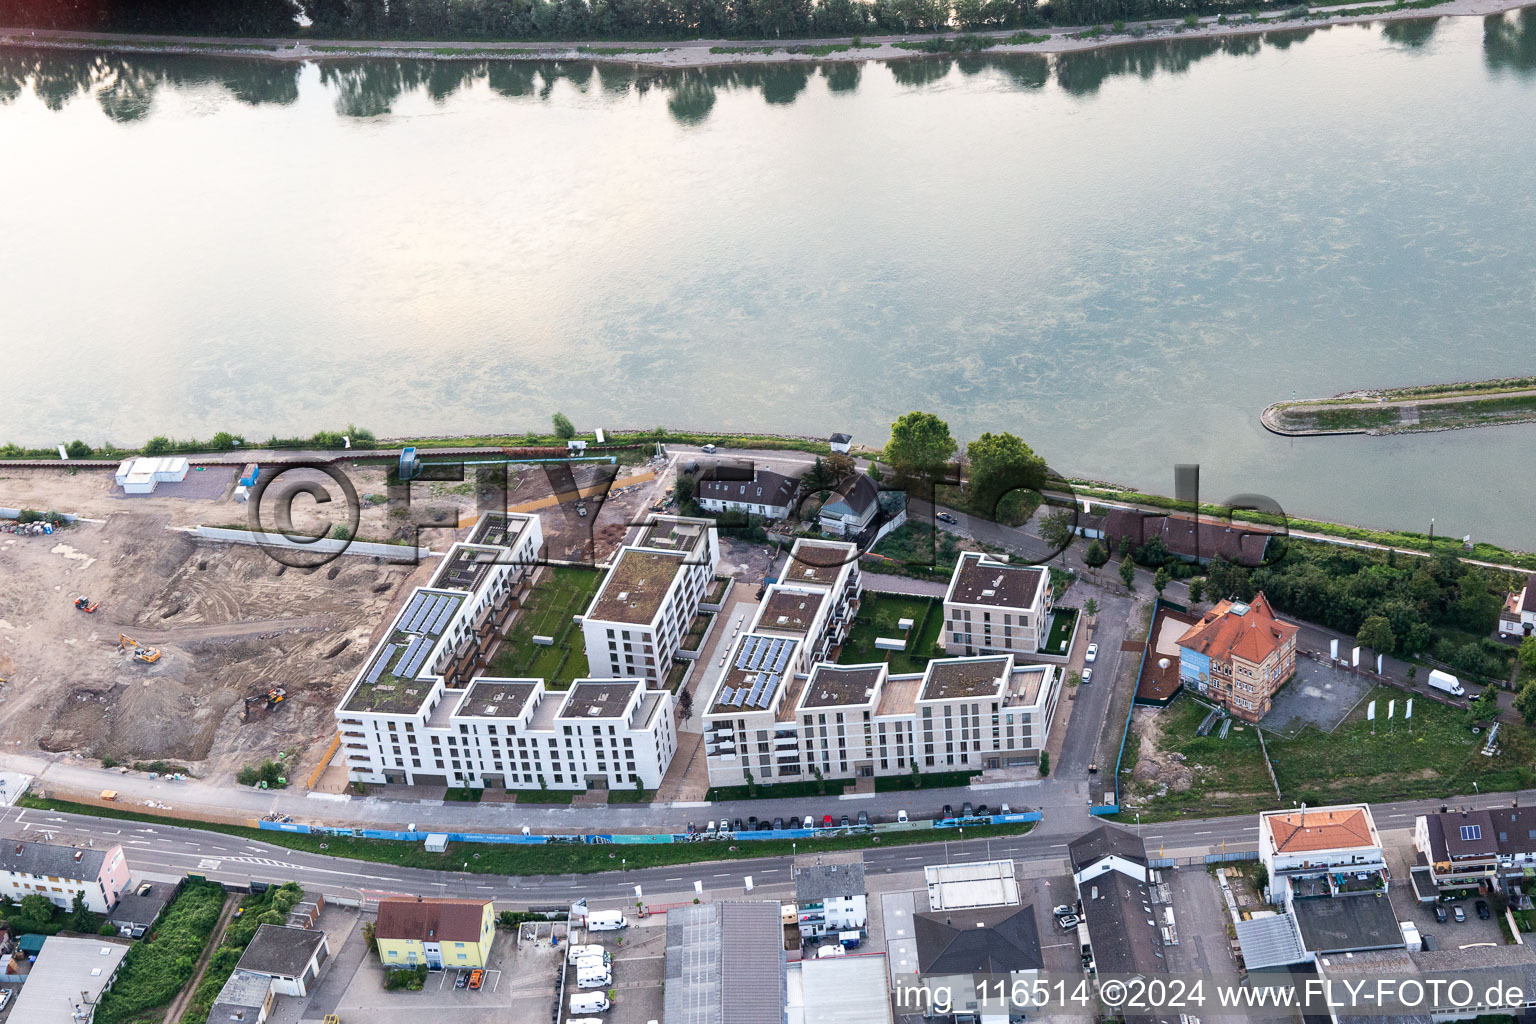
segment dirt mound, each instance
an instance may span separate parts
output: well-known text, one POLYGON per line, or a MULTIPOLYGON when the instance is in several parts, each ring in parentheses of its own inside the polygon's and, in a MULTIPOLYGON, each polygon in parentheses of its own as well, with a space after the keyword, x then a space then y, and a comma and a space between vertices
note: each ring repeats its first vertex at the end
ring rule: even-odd
POLYGON ((0 543, 0 679, 0 743, 124 760, 162 758, 193 762, 200 775, 230 773, 244 763, 290 748, 316 755, 333 735, 332 711, 411 568, 349 555, 315 572, 282 568, 256 548, 200 544, 156 514, 118 513, 101 525, 85 523, 45 538, 5 537, 0 543), (290 698, 275 712, 242 722, 243 697, 283 686, 290 698), (154 664, 139 663, 119 648, 119 633, 161 650, 154 664), (72 606, 82 593, 99 605, 96 614, 84 614, 72 606))

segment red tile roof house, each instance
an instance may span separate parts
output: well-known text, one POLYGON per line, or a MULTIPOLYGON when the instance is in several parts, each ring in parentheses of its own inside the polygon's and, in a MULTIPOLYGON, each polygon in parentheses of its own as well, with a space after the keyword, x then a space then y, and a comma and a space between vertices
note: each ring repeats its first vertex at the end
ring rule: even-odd
POLYGON ((1498 629, 1501 636, 1528 636, 1536 632, 1536 574, 1529 574, 1526 579, 1522 588, 1509 594, 1500 616, 1498 629))
POLYGON ((1181 682, 1207 699, 1217 702, 1234 716, 1255 723, 1270 710, 1273 695, 1295 672, 1296 638, 1300 627, 1277 619, 1262 592, 1247 604, 1221 601, 1179 638, 1181 682))

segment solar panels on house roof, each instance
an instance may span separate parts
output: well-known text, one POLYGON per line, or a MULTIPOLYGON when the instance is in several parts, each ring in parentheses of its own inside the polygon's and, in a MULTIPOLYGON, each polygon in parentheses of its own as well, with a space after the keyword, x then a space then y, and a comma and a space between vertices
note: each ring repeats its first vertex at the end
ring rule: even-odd
POLYGON ((1460 836, 1463 841, 1476 841, 1482 838, 1480 825, 1474 824, 1460 826, 1460 836))
POLYGON ((396 644, 387 644, 380 655, 375 661, 366 677, 366 683, 371 684, 375 683, 383 672, 391 657, 398 648, 396 644))
POLYGON ((732 699, 734 692, 733 688, 729 686, 723 686, 721 692, 719 702, 722 706, 730 703, 732 699))
POLYGON ((425 627, 425 631, 436 635, 442 631, 458 603, 454 599, 445 597, 442 606, 429 626, 425 627))
POLYGON ((427 600, 430 595, 417 592, 412 598, 408 604, 401 618, 401 623, 407 623, 420 611, 421 607, 427 600))

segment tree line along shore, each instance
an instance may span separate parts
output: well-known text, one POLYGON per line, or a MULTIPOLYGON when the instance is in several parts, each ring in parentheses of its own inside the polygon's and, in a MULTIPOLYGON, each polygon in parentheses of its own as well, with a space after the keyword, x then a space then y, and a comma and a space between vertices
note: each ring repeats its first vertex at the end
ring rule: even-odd
POLYGON ((1520 377, 1342 393, 1332 398, 1281 402, 1266 407, 1260 420, 1269 431, 1286 436, 1315 436, 1357 433, 1372 434, 1411 433, 1536 421, 1536 377, 1520 377))
MULTIPOLYGON (((1449 4, 1455 0, 1395 0, 1375 5, 1357 0, 1297 4, 1296 0, 815 0, 388 0, 237 0, 198 6, 177 0, 146 0, 132 5, 99 0, 0 0, 0 25, 9 29, 100 33, 82 43, 260 56, 397 55, 401 45, 423 44, 422 57, 528 55, 516 49, 477 49, 490 44, 571 42, 589 40, 692 43, 727 40, 767 43, 739 51, 729 46, 704 47, 712 54, 804 53, 779 41, 819 39, 830 54, 874 48, 861 37, 916 33, 939 38, 897 41, 889 46, 921 53, 971 52, 1000 45, 1030 45, 1048 40, 1087 47, 1191 30, 1232 31, 1345 16, 1391 16, 1449 4), (1051 38, 1030 31, 1060 26, 1074 30, 1051 38), (132 39, 155 34, 186 36, 185 40, 132 39)), ((653 47, 576 47, 581 56, 596 58, 655 54, 653 47)), ((70 40, 55 38, 49 45, 70 45, 70 40)))

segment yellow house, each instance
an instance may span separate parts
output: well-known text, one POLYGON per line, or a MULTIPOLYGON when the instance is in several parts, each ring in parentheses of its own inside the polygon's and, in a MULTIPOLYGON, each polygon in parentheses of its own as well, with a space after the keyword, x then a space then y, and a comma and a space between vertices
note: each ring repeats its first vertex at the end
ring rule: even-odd
POLYGON ((486 967, 494 936, 494 910, 491 902, 470 899, 418 898, 385 899, 380 902, 375 935, 381 962, 387 967, 425 965, 432 969, 486 967))

